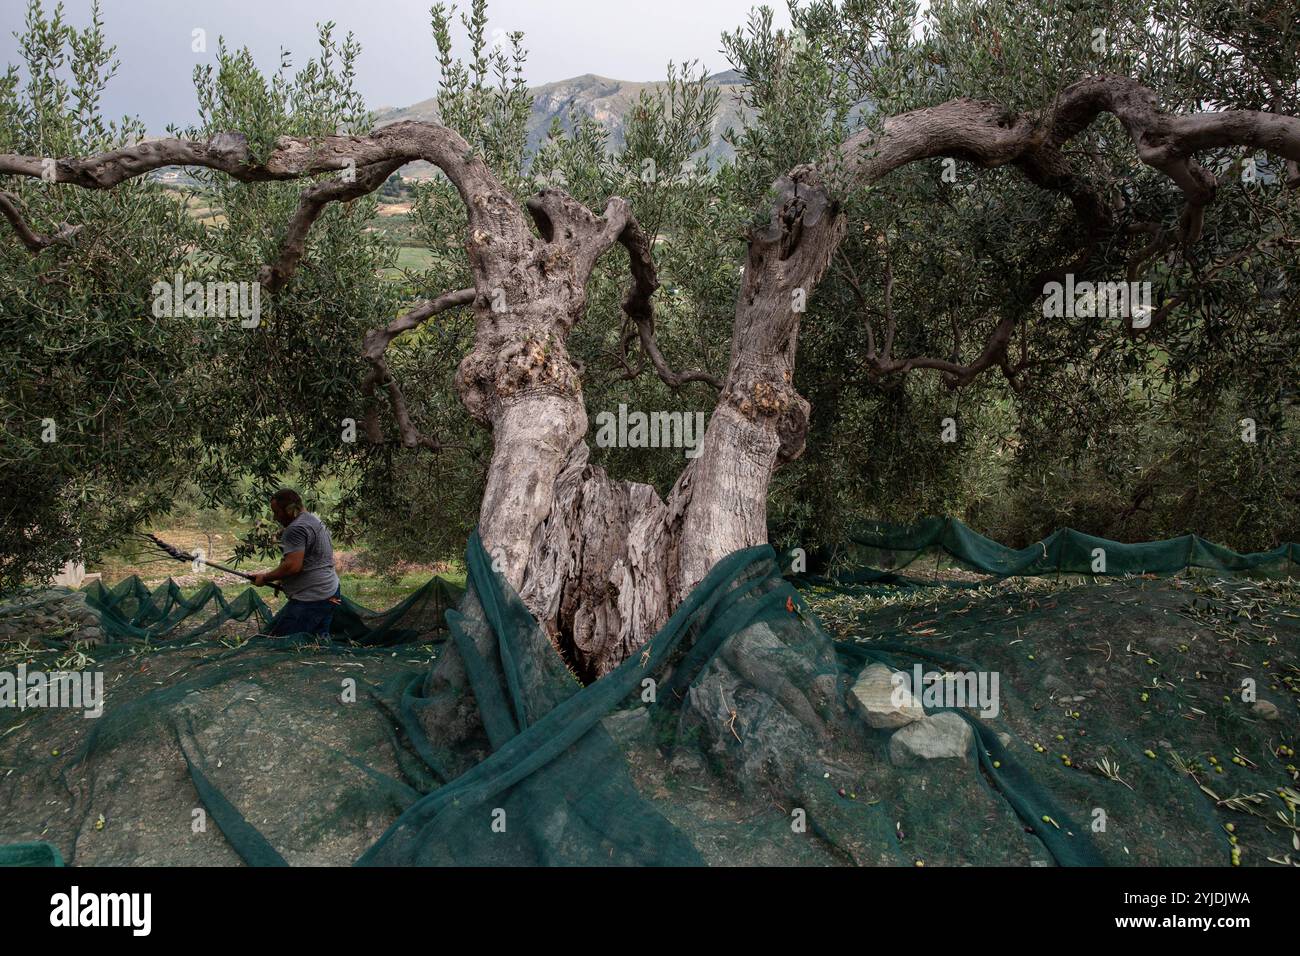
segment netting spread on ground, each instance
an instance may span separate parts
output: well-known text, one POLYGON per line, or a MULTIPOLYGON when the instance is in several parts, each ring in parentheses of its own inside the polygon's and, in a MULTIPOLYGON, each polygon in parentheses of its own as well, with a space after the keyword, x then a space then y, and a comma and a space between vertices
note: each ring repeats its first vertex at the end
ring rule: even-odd
MULTIPOLYGON (((187 598, 171 578, 153 592, 137 577, 131 576, 110 589, 97 580, 87 588, 86 603, 100 614, 103 629, 111 641, 124 639, 186 641, 221 633, 230 622, 250 622, 260 627, 269 627, 276 617, 256 591, 250 587, 230 602, 215 583, 208 581, 187 598)), ((440 577, 435 577, 386 612, 373 612, 346 598, 333 617, 332 634, 338 640, 370 646, 383 646, 409 643, 429 634, 444 632, 443 612, 459 603, 464 590, 440 577)))
POLYGON ((1066 573, 1091 575, 1168 574, 1194 567, 1226 573, 1293 573, 1300 565, 1300 543, 1289 542, 1265 552, 1241 553, 1191 534, 1167 540, 1137 543, 1122 543, 1063 528, 1024 548, 1015 549, 985 537, 955 518, 930 518, 909 526, 869 522, 849 536, 849 545, 834 554, 818 554, 814 561, 823 568, 833 566, 841 572, 833 580, 849 584, 876 581, 906 567, 923 554, 941 553, 966 568, 984 574, 1002 576, 1059 574, 1066 573))
POLYGON ((0 720, 0 843, 46 842, 71 863, 428 864, 1227 864, 1238 842, 1260 863, 1294 833, 1293 754, 1300 614, 1256 607, 1251 623, 1215 616, 1246 593, 1218 583, 1126 581, 1110 586, 941 593, 910 604, 844 607, 784 580, 771 547, 748 548, 720 562, 641 652, 589 687, 576 682, 520 600, 495 572, 476 537, 467 548, 468 587, 463 594, 437 579, 383 615, 349 604, 330 642, 248 637, 270 614, 252 590, 228 604, 214 587, 187 598, 171 585, 152 593, 134 581, 89 595, 115 640, 92 653, 106 684, 102 717, 66 708, 8 711, 0 720), (1240 697, 1243 674, 1283 705, 1270 715, 1240 697), (969 701, 936 695, 943 687, 971 687, 969 701), (992 698, 975 692, 997 678, 992 698))

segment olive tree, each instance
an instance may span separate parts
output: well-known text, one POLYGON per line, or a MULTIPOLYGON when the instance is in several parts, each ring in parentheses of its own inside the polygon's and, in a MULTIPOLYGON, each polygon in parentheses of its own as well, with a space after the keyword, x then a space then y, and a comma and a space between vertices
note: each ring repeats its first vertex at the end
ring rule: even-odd
MULTIPOLYGON (((1231 66, 1279 89, 1269 102, 1221 101, 1217 3, 990 3, 830 2, 795 9, 793 32, 774 31, 761 13, 728 43, 750 86, 757 121, 734 137, 746 156, 723 182, 753 203, 738 250, 727 356, 715 373, 695 353, 667 357, 657 335, 660 292, 655 225, 625 196, 552 184, 521 194, 521 176, 492 158, 491 118, 474 109, 366 130, 287 132, 268 142, 232 127, 93 151, 0 154, 0 173, 53 188, 94 193, 118 189, 163 166, 199 167, 255 189, 306 180, 257 274, 268 297, 292 296, 314 261, 313 228, 341 205, 362 200, 412 160, 433 164, 455 196, 463 255, 457 285, 430 295, 364 337, 363 421, 369 441, 437 452, 442 441, 422 430, 387 356, 394 338, 458 309, 473 323, 453 380, 464 414, 491 438, 477 529, 494 562, 568 659, 591 677, 606 672, 647 640, 717 561, 738 549, 766 541, 773 475, 803 455, 814 409, 797 387, 798 347, 822 281, 834 264, 856 291, 862 318, 848 361, 873 378, 929 371, 956 389, 996 373, 1016 388, 1030 387, 1036 371, 1096 347, 1084 340, 1154 341, 1181 322, 1236 261, 1267 254, 1284 285, 1294 274, 1294 188, 1300 151, 1294 75, 1247 46, 1231 66), (664 496, 648 483, 614 477, 593 461, 584 386, 586 367, 571 350, 590 316, 593 281, 611 260, 623 271, 619 359, 676 392, 688 387, 716 390, 698 455, 688 460, 664 496), (893 181, 928 190, 955 220, 1033 195, 1031 215, 989 242, 1002 258, 974 262, 959 248, 943 269, 972 276, 950 292, 970 305, 913 335, 899 285, 927 274, 905 258, 911 237, 877 227, 896 201, 888 189, 893 181), (1266 214, 1245 248, 1224 249, 1214 215, 1222 178, 1239 176, 1243 153, 1267 182, 1266 214), (1089 276, 1159 283, 1159 302, 1101 316, 1074 301, 1058 316, 1043 304, 1052 286, 1089 276), (947 190, 986 177, 998 185, 992 192, 947 190)), ((31 219, 16 203, 8 217, 35 258, 77 226, 72 220, 31 219)), ((1261 294, 1239 307, 1271 313, 1283 304, 1261 294)), ((489 61, 471 64, 472 75, 486 75, 489 61)))

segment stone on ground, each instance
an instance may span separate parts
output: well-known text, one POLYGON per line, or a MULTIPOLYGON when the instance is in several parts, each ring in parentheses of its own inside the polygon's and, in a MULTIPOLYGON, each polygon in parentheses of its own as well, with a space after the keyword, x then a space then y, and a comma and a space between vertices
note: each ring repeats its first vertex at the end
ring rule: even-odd
POLYGON ((901 727, 924 718, 925 712, 920 702, 912 692, 910 676, 904 672, 894 672, 884 664, 874 663, 864 669, 852 689, 852 694, 869 725, 878 729, 889 729, 901 727))
POLYGON ((922 761, 936 759, 967 759, 974 742, 974 733, 969 725, 963 718, 952 712, 944 712, 909 723, 895 732, 889 740, 890 761, 896 766, 909 766, 922 761))

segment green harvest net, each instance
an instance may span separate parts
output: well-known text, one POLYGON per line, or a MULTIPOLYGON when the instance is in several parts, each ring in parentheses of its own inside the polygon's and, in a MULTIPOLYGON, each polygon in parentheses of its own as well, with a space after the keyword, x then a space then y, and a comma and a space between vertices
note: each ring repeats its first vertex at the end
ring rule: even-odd
MULTIPOLYGON (((578 684, 522 602, 495 572, 476 535, 467 548, 468 585, 463 595, 437 578, 387 613, 346 605, 331 640, 250 638, 270 613, 252 591, 229 603, 212 587, 186 599, 171 583, 151 593, 136 580, 88 595, 113 638, 79 668, 66 647, 31 654, 29 667, 103 670, 106 688, 103 715, 90 720, 71 708, 0 711, 0 839, 20 861, 43 842, 72 864, 809 865, 1227 865, 1236 840, 1248 865, 1286 854, 1294 828, 1294 755, 1300 624, 1294 592, 1238 581, 1122 579, 1110 585, 939 591, 843 608, 846 595, 790 584, 770 546, 739 551, 719 563, 640 652, 588 687, 578 684), (853 687, 873 664, 909 672, 918 664, 929 672, 998 675, 997 713, 925 700, 928 716, 897 727, 871 721, 853 687), (1241 676, 1250 674, 1278 712, 1271 716, 1240 697, 1241 676)), ((895 552, 919 552, 935 541, 899 536, 895 552)), ((1058 534, 1044 547, 1055 571, 1066 544, 1058 534)))
MULTIPOLYGON (((173 643, 222 633, 232 623, 248 622, 268 628, 276 616, 253 588, 249 588, 233 601, 227 600, 219 586, 208 580, 188 598, 171 578, 152 592, 134 575, 109 589, 97 580, 86 589, 86 602, 100 614, 102 630, 113 640, 164 640, 173 643)), ((386 612, 373 612, 346 598, 334 616, 332 631, 335 639, 371 646, 384 646, 408 643, 430 634, 445 633, 443 614, 460 601, 464 589, 439 577, 435 577, 386 612)))
POLYGON ((847 543, 834 550, 823 550, 810 556, 810 574, 794 577, 802 583, 847 586, 876 582, 895 583, 906 580, 896 573, 926 554, 945 555, 959 566, 983 574, 1001 576, 1064 574, 1104 575, 1169 574, 1192 567, 1229 574, 1248 573, 1259 575, 1293 574, 1300 565, 1300 543, 1288 542, 1268 551, 1243 554, 1191 534, 1167 540, 1126 544, 1064 528, 1026 547, 1016 550, 985 537, 954 518, 930 518, 909 526, 869 523, 847 536, 847 543))

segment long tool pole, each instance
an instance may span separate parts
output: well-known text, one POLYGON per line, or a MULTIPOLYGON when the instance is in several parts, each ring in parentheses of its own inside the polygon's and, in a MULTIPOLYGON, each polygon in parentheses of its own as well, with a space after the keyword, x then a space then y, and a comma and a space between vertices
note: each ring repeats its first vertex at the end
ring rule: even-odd
MULTIPOLYGON (((178 561, 191 562, 197 560, 196 556, 188 552, 184 552, 172 545, 168 544, 152 533, 145 536, 166 553, 178 561)), ((239 577, 249 581, 253 581, 253 575, 229 567, 219 563, 202 559, 201 563, 207 566, 239 577)), ((276 592, 280 591, 279 583, 272 583, 272 587, 276 592)))

